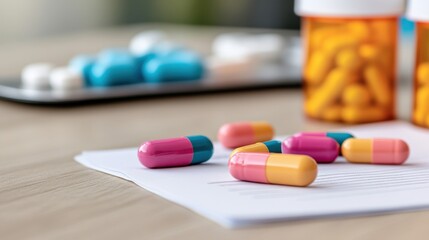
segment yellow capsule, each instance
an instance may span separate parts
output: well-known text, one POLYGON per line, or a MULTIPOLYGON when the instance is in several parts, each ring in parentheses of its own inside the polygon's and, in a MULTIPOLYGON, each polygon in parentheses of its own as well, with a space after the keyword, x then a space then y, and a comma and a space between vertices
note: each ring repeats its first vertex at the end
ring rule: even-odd
POLYGON ((333 105, 326 108, 321 115, 321 119, 326 121, 337 122, 341 120, 342 106, 340 105, 333 105))
POLYGON ((385 73, 378 68, 374 65, 370 65, 365 68, 364 73, 364 78, 367 85, 370 91, 376 102, 383 106, 387 106, 392 103, 393 99, 392 98, 392 92, 388 82, 389 80, 385 73))
POLYGON ((375 63, 379 61, 379 58, 381 54, 381 52, 380 48, 373 44, 362 44, 358 49, 360 57, 365 61, 369 63, 375 63))
POLYGON ((369 27, 367 23, 363 21, 353 21, 347 24, 347 28, 350 34, 354 35, 353 36, 361 41, 367 41, 370 39, 371 33, 369 27))
POLYGON ((322 51, 314 51, 310 58, 304 74, 305 75, 304 77, 307 82, 308 83, 312 85, 317 85, 318 84, 325 78, 329 71, 332 66, 332 64, 329 56, 322 51))
POLYGON ((341 50, 336 57, 336 63, 338 67, 340 67, 345 68, 349 70, 354 71, 360 68, 362 64, 362 60, 359 55, 356 49, 352 48, 347 48, 342 50, 341 50))
POLYGON ((352 106, 361 107, 369 105, 371 101, 371 95, 368 89, 368 88, 361 84, 355 83, 357 84, 352 84, 346 87, 346 88, 342 95, 342 102, 348 106, 352 106))
POLYGON ((429 62, 425 62, 427 63, 423 63, 419 64, 418 68, 417 69, 417 80, 420 85, 429 85, 429 62))
POLYGON ((387 112, 384 108, 375 106, 361 107, 349 106, 347 106, 343 108, 342 115, 342 120, 347 123, 353 124, 360 123, 364 123, 380 121, 386 120, 390 118, 389 114, 387 112))
POLYGON ((338 100, 341 94, 345 87, 348 83, 350 79, 350 74, 346 69, 336 68, 329 73, 326 79, 317 92, 312 95, 307 102, 306 107, 307 113, 311 116, 317 117, 321 115, 329 105, 331 105, 338 100))
POLYGON ((426 119, 429 112, 429 86, 425 86, 427 87, 421 87, 417 90, 416 97, 416 103, 414 116, 414 120, 417 124, 421 125, 425 125, 426 123, 426 119))
POLYGON ((338 29, 336 28, 322 28, 318 29, 315 29, 310 36, 311 36, 311 47, 315 49, 319 49, 322 45, 326 38, 330 36, 335 35, 338 33, 338 29))
POLYGON ((322 49, 328 54, 332 56, 334 56, 340 51, 343 49, 348 48, 355 48, 357 47, 359 43, 359 39, 355 38, 356 37, 349 35, 346 34, 342 35, 334 35, 327 38, 323 43, 322 49))

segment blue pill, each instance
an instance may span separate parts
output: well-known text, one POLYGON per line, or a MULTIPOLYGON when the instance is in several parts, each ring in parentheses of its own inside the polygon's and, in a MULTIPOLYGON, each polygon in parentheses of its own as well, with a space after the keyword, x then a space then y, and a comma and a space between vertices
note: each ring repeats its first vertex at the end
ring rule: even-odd
POLYGON ((70 68, 81 73, 84 79, 85 83, 86 86, 90 86, 90 76, 92 67, 93 67, 96 60, 93 56, 85 55, 78 55, 70 60, 69 64, 69 68, 70 68))
POLYGON ((172 82, 179 81, 194 80, 198 80, 202 78, 205 72, 205 68, 202 59, 196 54, 191 52, 185 51, 178 51, 162 56, 158 56, 151 59, 146 62, 142 67, 142 75, 146 82, 153 83, 172 82))
POLYGON ((91 86, 101 87, 123 85, 136 83, 143 81, 139 76, 139 65, 137 59, 133 55, 126 51, 122 50, 115 50, 106 50, 100 53, 96 62, 92 68, 90 72, 90 76, 91 86))
POLYGON ((149 51, 141 54, 137 54, 136 56, 137 60, 140 65, 140 68, 148 62, 149 60, 157 58, 164 57, 175 54, 176 53, 180 51, 185 51, 184 47, 180 45, 168 42, 162 42, 164 43, 160 43, 155 46, 149 51))

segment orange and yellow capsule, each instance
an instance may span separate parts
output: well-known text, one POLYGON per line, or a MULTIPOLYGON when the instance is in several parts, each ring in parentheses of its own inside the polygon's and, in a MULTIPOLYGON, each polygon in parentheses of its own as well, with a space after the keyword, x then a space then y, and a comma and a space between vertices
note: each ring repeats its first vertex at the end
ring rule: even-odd
POLYGON ((409 149, 408 144, 404 141, 400 139, 362 139, 350 138, 345 141, 342 146, 342 153, 346 160, 353 163, 385 164, 395 165, 399 165, 404 163, 408 159, 409 153, 409 149))
POLYGON ((247 145, 270 140, 274 137, 274 130, 271 124, 267 122, 237 122, 235 123, 229 123, 224 125, 219 129, 218 136, 220 143, 224 146, 228 148, 235 148, 247 145))
POLYGON ((304 187, 309 185, 316 179, 318 170, 316 161, 311 157, 304 155, 265 153, 251 153, 239 152, 232 156, 229 161, 229 170, 231 175, 235 178, 239 180, 253 182, 274 184, 295 186, 304 187))
POLYGON ((232 153, 230 155, 231 157, 237 153, 240 152, 251 152, 270 153, 280 153, 282 152, 281 147, 281 142, 277 140, 272 140, 264 142, 259 142, 254 144, 248 145, 234 149, 232 153))

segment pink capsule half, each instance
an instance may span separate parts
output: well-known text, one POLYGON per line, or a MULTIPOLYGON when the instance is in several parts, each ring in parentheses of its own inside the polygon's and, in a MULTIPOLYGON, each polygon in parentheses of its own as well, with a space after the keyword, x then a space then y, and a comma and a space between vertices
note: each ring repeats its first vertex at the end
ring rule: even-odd
POLYGON ((282 146, 282 153, 289 154, 299 154, 311 156, 313 158, 319 163, 331 163, 335 161, 339 154, 339 145, 334 139, 327 137, 305 136, 292 136, 283 141, 282 146))

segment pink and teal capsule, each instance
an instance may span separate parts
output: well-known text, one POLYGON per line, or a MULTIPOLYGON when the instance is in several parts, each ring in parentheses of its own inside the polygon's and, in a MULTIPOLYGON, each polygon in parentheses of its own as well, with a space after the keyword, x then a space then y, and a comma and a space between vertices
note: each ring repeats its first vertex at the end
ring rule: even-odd
POLYGON ((147 141, 140 146, 138 150, 138 159, 146 168, 163 168, 185 166, 199 164, 207 161, 213 156, 213 145, 210 139, 204 136, 199 135, 197 136, 191 136, 157 140, 147 141))
POLYGON ((340 146, 341 147, 344 141, 350 138, 354 138, 354 136, 352 134, 344 132, 303 132, 293 135, 296 136, 309 136, 324 137, 328 137, 334 139, 340 146))
POLYGON ((307 136, 292 136, 283 141, 282 146, 282 153, 287 154, 298 154, 311 156, 313 158, 319 163, 331 163, 335 161, 339 154, 339 145, 336 141, 331 138, 327 137, 307 136))

